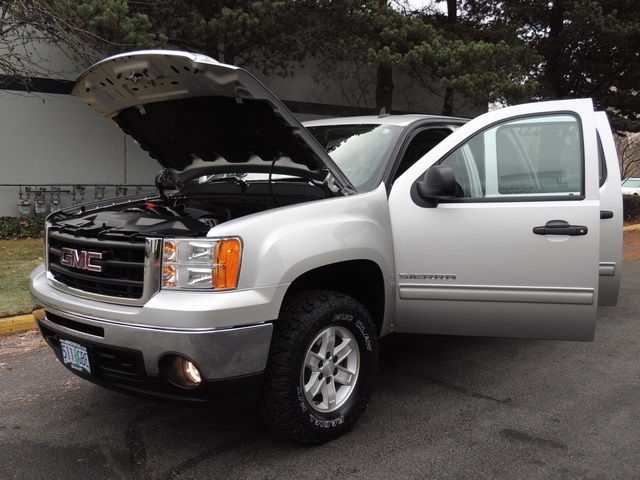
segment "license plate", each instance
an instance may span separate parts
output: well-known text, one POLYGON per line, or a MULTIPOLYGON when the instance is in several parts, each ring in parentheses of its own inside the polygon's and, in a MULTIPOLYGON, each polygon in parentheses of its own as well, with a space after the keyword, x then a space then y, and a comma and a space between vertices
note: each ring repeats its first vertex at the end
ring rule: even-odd
POLYGON ((87 348, 77 343, 68 340, 60 339, 60 345, 64 364, 77 371, 83 373, 91 373, 90 363, 87 348))

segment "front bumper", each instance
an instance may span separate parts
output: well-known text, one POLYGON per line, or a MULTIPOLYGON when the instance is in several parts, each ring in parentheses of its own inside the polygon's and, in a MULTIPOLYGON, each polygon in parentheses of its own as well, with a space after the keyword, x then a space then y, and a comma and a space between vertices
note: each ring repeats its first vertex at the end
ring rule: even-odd
MULTIPOLYGON (((46 272, 40 267, 31 275, 31 293, 35 300, 44 307, 45 313, 38 321, 39 330, 61 360, 60 339, 70 340, 87 348, 92 366, 90 374, 71 371, 95 383, 118 390, 170 400, 187 400, 202 401, 225 395, 258 389, 268 356, 273 326, 267 319, 253 318, 255 324, 225 328, 207 328, 200 325, 202 317, 207 313, 214 324, 222 322, 223 313, 198 309, 191 303, 182 311, 174 304, 169 314, 173 314, 173 326, 164 325, 168 319, 160 320, 161 326, 132 322, 135 318, 148 323, 155 309, 145 312, 146 306, 139 307, 112 305, 72 296, 52 288, 46 280, 46 272), (163 375, 162 363, 170 355, 178 355, 192 362, 200 371, 203 381, 198 387, 188 388, 175 384, 163 375), (193 316, 198 326, 185 327, 177 326, 194 324, 193 316)), ((247 314, 256 310, 256 304, 246 303, 246 294, 237 309, 247 314)), ((209 299, 204 299, 204 308, 210 308, 209 299)), ((225 309, 231 307, 226 301, 225 309)))

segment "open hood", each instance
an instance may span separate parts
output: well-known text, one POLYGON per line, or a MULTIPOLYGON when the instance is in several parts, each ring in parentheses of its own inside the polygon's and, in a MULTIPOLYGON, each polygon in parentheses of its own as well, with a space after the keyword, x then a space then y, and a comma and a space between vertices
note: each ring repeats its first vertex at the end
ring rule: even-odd
POLYGON ((125 133, 134 138, 147 152, 176 177, 184 181, 204 175, 220 173, 272 173, 298 176, 318 182, 327 182, 343 190, 354 189, 326 152, 288 109, 270 91, 248 72, 238 67, 222 64, 207 56, 177 51, 154 50, 115 55, 94 65, 80 75, 72 94, 80 98, 100 114, 115 121, 125 133))

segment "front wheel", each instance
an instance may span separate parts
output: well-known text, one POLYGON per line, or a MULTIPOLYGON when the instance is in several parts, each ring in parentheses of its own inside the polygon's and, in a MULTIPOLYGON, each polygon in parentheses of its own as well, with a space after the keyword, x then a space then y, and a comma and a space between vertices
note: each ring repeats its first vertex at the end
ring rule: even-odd
POLYGON ((309 291, 296 296, 284 306, 280 318, 275 324, 261 398, 261 415, 265 423, 278 433, 298 441, 309 443, 323 443, 339 436, 351 427, 365 409, 373 388, 378 365, 378 342, 376 330, 368 312, 361 304, 349 296, 327 291, 309 291))

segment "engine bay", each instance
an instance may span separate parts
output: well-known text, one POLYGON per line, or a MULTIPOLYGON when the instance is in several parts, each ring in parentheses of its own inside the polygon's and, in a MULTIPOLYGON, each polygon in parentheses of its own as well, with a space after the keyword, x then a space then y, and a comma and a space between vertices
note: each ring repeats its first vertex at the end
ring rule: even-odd
MULTIPOLYGON (((133 242, 143 240, 148 237, 203 237, 212 228, 223 223, 252 214, 283 206, 317 199, 325 196, 321 188, 306 185, 302 191, 298 184, 292 192, 290 184, 286 194, 270 195, 262 191, 257 195, 239 194, 226 191, 211 194, 211 186, 181 191, 172 195, 159 194, 152 197, 144 197, 110 200, 68 208, 50 215, 48 221, 53 229, 77 237, 104 239, 121 239, 133 242)), ((238 188, 238 186, 216 185, 217 189, 238 188)))
POLYGON ((49 217, 52 228, 73 236, 102 239, 127 239, 131 242, 149 237, 203 237, 210 229, 224 222, 263 210, 266 206, 253 204, 225 206, 210 203, 200 199, 173 199, 158 197, 135 202, 131 202, 121 205, 112 205, 108 208, 101 208, 91 211, 81 212, 71 215, 60 212, 49 217))

